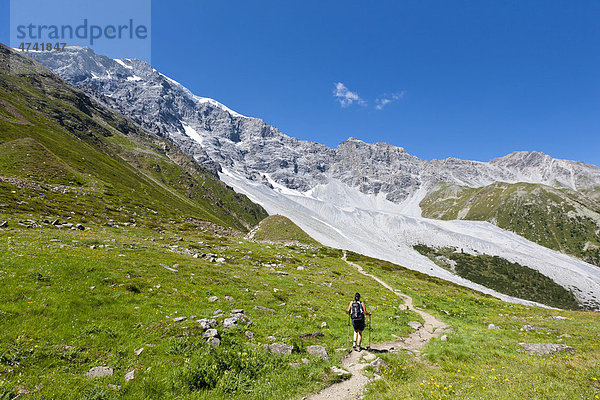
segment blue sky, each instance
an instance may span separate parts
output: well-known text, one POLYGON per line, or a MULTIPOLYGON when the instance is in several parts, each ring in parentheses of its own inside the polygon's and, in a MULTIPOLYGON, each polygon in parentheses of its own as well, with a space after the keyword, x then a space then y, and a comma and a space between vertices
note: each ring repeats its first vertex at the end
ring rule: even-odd
MULTIPOLYGON (((518 150, 538 150, 560 158, 580 160, 600 165, 600 1, 590 1, 482 1, 223 1, 153 1, 152 6, 152 63, 155 68, 190 88, 195 94, 215 98, 241 114, 263 118, 289 135, 334 146, 351 136, 370 142, 383 141, 404 147, 411 153, 425 159, 455 157, 485 161, 518 150)), ((0 21, 0 41, 8 43, 8 0, 0 0, 4 21, 0 21)))

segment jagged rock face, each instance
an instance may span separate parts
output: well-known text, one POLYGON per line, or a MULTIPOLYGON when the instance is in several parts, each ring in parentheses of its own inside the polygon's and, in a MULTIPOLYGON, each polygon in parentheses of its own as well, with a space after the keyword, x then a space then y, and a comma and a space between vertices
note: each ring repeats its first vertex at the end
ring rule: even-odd
POLYGON ((440 182, 476 187, 488 185, 496 181, 541 183, 549 185, 569 187, 576 190, 589 189, 600 186, 600 168, 584 163, 556 159, 538 152, 516 152, 489 162, 466 161, 453 158, 442 160, 425 161, 409 154, 402 148, 383 143, 370 144, 351 138, 333 149, 317 143, 298 140, 288 136, 259 119, 242 116, 214 100, 196 96, 179 84, 156 71, 148 64, 138 60, 113 60, 84 48, 69 48, 63 52, 31 53, 27 54, 60 75, 68 81, 127 116, 147 130, 170 139, 187 154, 214 171, 220 171, 222 167, 233 170, 253 180, 268 183, 269 179, 290 189, 306 191, 334 178, 367 194, 384 194, 388 200, 399 203, 421 188, 428 190, 440 182))

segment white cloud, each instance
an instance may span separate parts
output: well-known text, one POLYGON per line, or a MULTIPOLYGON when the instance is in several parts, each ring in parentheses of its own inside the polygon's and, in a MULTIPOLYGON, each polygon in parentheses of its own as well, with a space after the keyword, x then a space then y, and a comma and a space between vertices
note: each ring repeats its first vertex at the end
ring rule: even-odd
POLYGON ((402 92, 390 94, 391 95, 384 95, 380 97, 375 100, 375 107, 377 110, 381 110, 388 104, 403 98, 405 94, 404 90, 402 92))
POLYGON ((361 105, 367 103, 355 92, 350 91, 342 82, 336 82, 333 92, 334 97, 338 100, 343 108, 350 106, 354 103, 361 104, 361 105))

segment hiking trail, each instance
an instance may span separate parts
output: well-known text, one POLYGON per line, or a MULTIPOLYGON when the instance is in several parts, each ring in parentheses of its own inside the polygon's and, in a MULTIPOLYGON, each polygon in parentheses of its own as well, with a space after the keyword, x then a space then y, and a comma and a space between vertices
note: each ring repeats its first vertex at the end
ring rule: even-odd
MULTIPOLYGON (((393 352, 400 350, 407 350, 413 353, 418 360, 421 350, 431 338, 438 337, 449 330, 449 325, 437 319, 430 314, 415 308, 411 297, 396 290, 379 278, 366 272, 360 265, 347 260, 346 251, 344 251, 342 260, 362 274, 374 280, 403 300, 408 309, 417 313, 423 318, 424 324, 408 336, 395 341, 376 344, 371 344, 370 349, 361 352, 351 351, 341 359, 341 367, 353 375, 348 379, 332 385, 315 394, 305 397, 306 400, 343 399, 354 399, 360 397, 363 390, 372 380, 362 374, 362 369, 375 359, 374 355, 378 353, 393 352)), ((374 379, 378 379, 377 374, 374 379)))

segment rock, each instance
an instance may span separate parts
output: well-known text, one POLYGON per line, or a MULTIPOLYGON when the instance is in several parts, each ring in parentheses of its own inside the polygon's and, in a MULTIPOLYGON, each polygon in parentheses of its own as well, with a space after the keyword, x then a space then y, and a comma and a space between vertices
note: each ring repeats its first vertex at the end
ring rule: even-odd
POLYGON ((568 338, 572 337, 571 335, 567 334, 563 334, 558 337, 564 338, 568 338))
POLYGON ((213 311, 213 315, 217 315, 218 314, 220 315, 224 312, 222 311, 224 310, 218 309, 213 311))
POLYGON ((244 314, 244 310, 242 309, 235 309, 231 311, 231 314, 244 314))
POLYGON ((135 369, 126 373, 124 378, 126 382, 127 382, 131 381, 135 379, 135 374, 136 370, 135 369))
POLYGON ((223 322, 223 326, 225 329, 229 329, 234 327, 237 323, 238 319, 234 318, 226 318, 223 322))
POLYGON ((187 319, 187 317, 181 316, 183 317, 179 317, 173 318, 173 322, 179 322, 183 321, 187 319))
POLYGON ((448 328, 444 330, 445 333, 452 334, 456 334, 456 333, 455 329, 451 328, 448 328))
POLYGON ((244 335, 248 338, 246 339, 252 340, 254 338, 254 334, 253 332, 248 330, 249 331, 245 331, 244 335))
POLYGON ((107 385, 108 389, 117 391, 122 389, 123 388, 119 385, 109 384, 107 385))
POLYGON ((141 356, 140 355, 144 350, 144 348, 139 348, 141 349, 134 350, 134 354, 137 356, 141 356))
POLYGON ((409 326, 415 330, 416 330, 422 327, 422 324, 420 322, 416 321, 410 321, 408 324, 409 326))
POLYGON ((563 352, 574 353, 575 349, 570 346, 560 344, 544 343, 518 343, 524 350, 530 354, 539 355, 546 355, 553 354, 557 352, 563 352))
POLYGON ((271 335, 269 336, 267 336, 266 339, 270 341, 275 341, 276 339, 276 337, 271 335))
POLYGON ((306 364, 310 363, 310 360, 307 358, 303 358, 301 359, 302 363, 306 364))
POLYGON ((293 370, 293 368, 297 368, 303 365, 301 363, 293 362, 294 363, 289 363, 289 365, 293 370))
POLYGON ((535 330, 535 328, 531 325, 525 324, 527 325, 522 326, 520 330, 523 331, 528 331, 535 330))
POLYGON ((231 296, 225 296, 225 300, 228 301, 234 301, 234 298, 231 296))
POLYGON ((90 378, 90 379, 102 377, 112 376, 114 372, 112 368, 103 366, 98 366, 90 369, 86 374, 86 378, 90 378))
POLYGON ((217 330, 215 329, 207 329, 203 336, 205 338, 220 337, 220 336, 217 330))
POLYGON ((273 343, 269 345, 269 351, 273 354, 291 354, 293 349, 293 346, 282 343, 273 343))
POLYGON ((547 319, 556 320, 567 320, 567 318, 566 317, 558 316, 552 316, 547 319))
POLYGON ((369 353, 363 357, 365 361, 370 362, 374 361, 377 357, 375 354, 369 353))
POLYGON ((255 306, 254 309, 257 310, 265 311, 270 312, 274 314, 275 312, 275 310, 265 307, 261 306, 255 306))
POLYGON ((217 263, 224 263, 226 261, 225 258, 219 257, 221 258, 216 258, 215 261, 217 263))
POLYGON ((75 225, 76 229, 81 230, 85 230, 86 228, 81 224, 77 224, 75 225))
POLYGON ((326 328, 327 327, 327 323, 326 322, 322 322, 320 326, 322 327, 320 328, 326 328))
POLYGON ((196 321, 198 322, 198 323, 203 330, 206 330, 216 325, 217 323, 218 322, 214 319, 201 319, 196 321))
POLYGON ((302 266, 298 266, 297 269, 297 270, 302 271, 306 269, 302 266))
POLYGON ((220 339, 216 337, 212 337, 208 339, 208 341, 209 345, 213 348, 216 348, 220 346, 220 339))
POLYGON ((56 226, 60 225, 60 223, 59 219, 56 219, 52 221, 51 224, 51 225, 56 226))
POLYGON ((408 309, 408 307, 404 304, 402 304, 398 306, 400 310, 404 311, 408 309))
POLYGON ((164 264, 160 264, 160 266, 161 266, 165 269, 172 272, 178 272, 178 270, 168 266, 164 264))
POLYGON ((369 364, 373 367, 374 371, 378 374, 382 372, 380 371, 388 366, 388 363, 382 359, 378 357, 373 361, 369 364))
POLYGON ((332 373, 337 375, 340 376, 350 374, 349 372, 341 368, 335 367, 337 366, 332 366, 330 369, 332 373))
POLYGON ((208 298, 208 302, 214 302, 218 300, 218 297, 216 296, 212 296, 208 298))
POLYGON ((500 330, 501 328, 496 326, 493 324, 489 324, 488 327, 488 329, 493 330, 500 330))
POLYGON ((326 360, 329 360, 329 356, 326 350, 323 346, 319 345, 311 345, 306 348, 307 353, 311 355, 320 357, 326 360))
POLYGON ((4 228, 8 227, 8 221, 5 221, 0 224, 0 228, 4 228))
POLYGON ((448 336, 444 334, 444 336, 443 334, 440 338, 441 341, 446 341, 448 340, 448 336))

